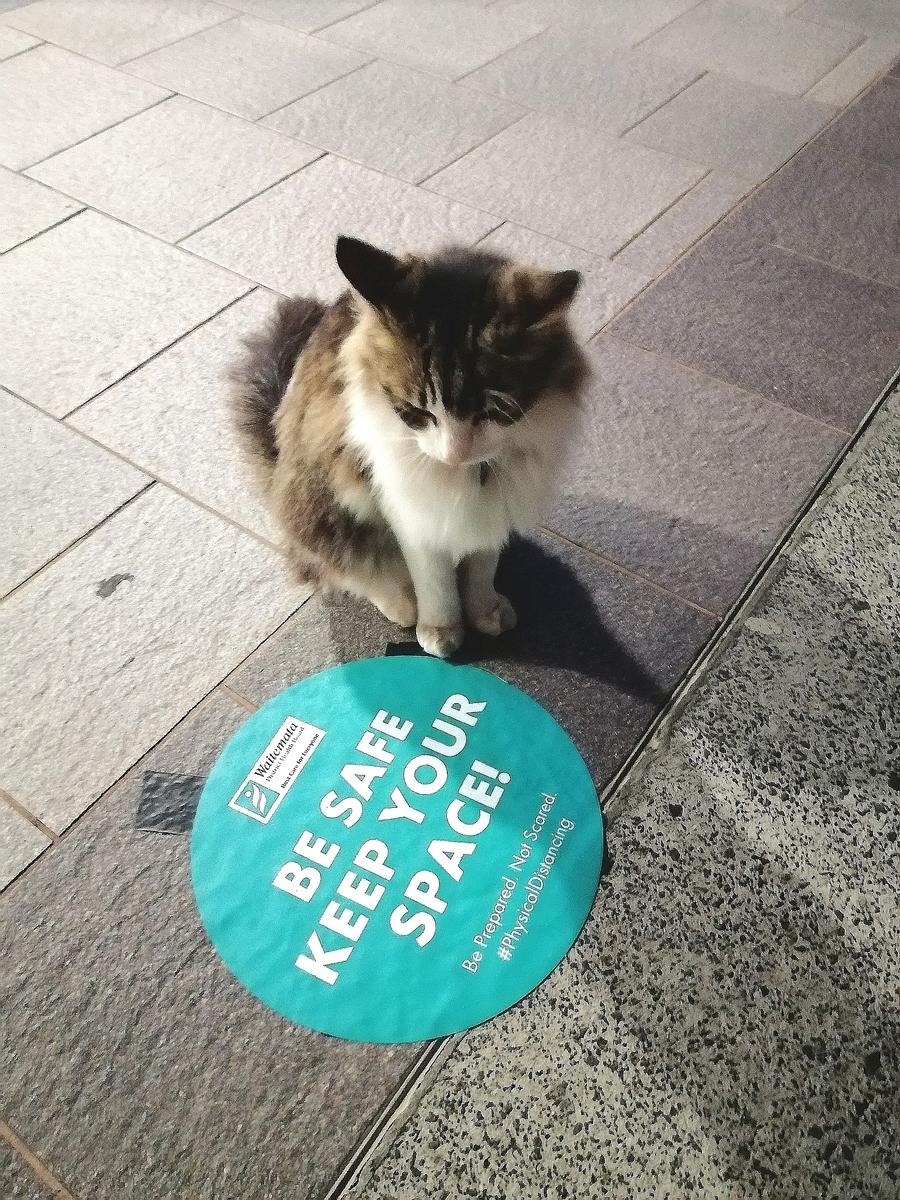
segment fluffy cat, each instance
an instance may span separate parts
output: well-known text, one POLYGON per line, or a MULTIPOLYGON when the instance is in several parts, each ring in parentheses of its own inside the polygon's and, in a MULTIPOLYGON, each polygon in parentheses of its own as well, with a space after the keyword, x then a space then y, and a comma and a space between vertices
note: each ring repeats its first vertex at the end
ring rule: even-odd
POLYGON ((511 532, 534 526, 546 505, 577 422, 578 395, 587 373, 585 358, 572 335, 566 315, 580 281, 576 271, 549 272, 522 266, 485 252, 454 248, 428 258, 395 256, 359 240, 341 237, 336 246, 337 263, 352 288, 329 307, 307 298, 282 299, 268 327, 246 341, 246 353, 233 372, 235 417, 287 537, 289 550, 303 578, 367 597, 390 621, 416 629, 419 644, 430 654, 447 657, 462 644, 465 624, 495 636, 515 626, 515 609, 493 586, 498 557, 511 532))

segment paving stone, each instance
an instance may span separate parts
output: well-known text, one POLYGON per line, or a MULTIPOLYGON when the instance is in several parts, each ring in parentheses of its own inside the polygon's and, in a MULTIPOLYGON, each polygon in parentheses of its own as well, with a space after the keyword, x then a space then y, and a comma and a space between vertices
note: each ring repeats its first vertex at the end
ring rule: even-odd
POLYGON ((39 44, 39 40, 10 27, 0 26, 0 60, 16 55, 39 44))
POLYGON ((274 113, 265 124, 325 149, 413 183, 422 180, 524 115, 523 108, 394 64, 377 61, 274 113))
POLYGON ((812 561, 803 542, 715 671, 707 678, 645 774, 608 808, 607 842, 610 862, 586 928, 560 967, 516 1008, 468 1034, 412 1102, 394 1143, 347 1195, 354 1200, 454 1200, 461 1196, 648 1198, 661 1195, 716 1200, 769 1196, 892 1200, 900 1172, 894 1129, 898 1086, 900 947, 898 943, 896 757, 898 722, 891 695, 900 667, 896 638, 900 576, 888 548, 897 541, 895 469, 900 447, 900 412, 894 410, 893 431, 838 492, 827 531, 812 529, 825 560, 812 561))
POLYGON ((510 18, 531 22, 541 26, 565 25, 577 39, 585 35, 602 37, 607 46, 627 47, 634 45, 694 6, 698 0, 630 0, 626 3, 599 3, 595 0, 569 0, 563 5, 557 0, 496 0, 492 6, 496 13, 510 18))
POLYGON ((750 184, 736 176, 717 170, 711 172, 674 205, 655 220, 649 227, 617 254, 614 262, 646 276, 657 276, 743 198, 750 184))
POLYGON ((246 16, 239 17, 128 63, 127 71, 253 121, 362 65, 367 59, 358 52, 309 38, 297 31, 246 16))
POLYGON ((53 829, 63 830, 297 607, 306 594, 291 582, 281 558, 259 542, 158 484, 108 521, 91 536, 6 600, 0 610, 0 637, 6 649, 0 707, 0 786, 53 829))
POLYGON ((304 32, 313 32, 373 5, 378 0, 229 0, 229 7, 237 9, 255 17, 298 29, 304 32))
POLYGON ((568 243, 605 256, 625 242, 704 175, 702 168, 618 139, 607 138, 593 130, 563 123, 534 113, 428 180, 428 188, 568 243), (536 180, 552 181, 552 186, 535 187, 536 180))
POLYGON ((60 1194, 47 1188, 21 1156, 4 1140, 0 1139, 0 1186, 3 1196, 11 1200, 50 1200, 60 1194))
MULTIPOLYGON (((362 1045, 322 1036, 287 1022, 251 997, 224 967, 206 937, 194 904, 189 872, 189 838, 137 832, 133 826, 142 774, 137 770, 70 833, 50 869, 40 863, 18 884, 3 914, 4 1010, 9 1038, 0 1052, 10 1122, 35 1153, 80 1197, 211 1200, 225 1195, 272 1200, 280 1195, 305 1200, 321 1194, 409 1068, 421 1048, 362 1045)), ((247 713, 216 695, 180 726, 141 765, 157 771, 204 775, 247 713)))
POLYGON ((834 153, 854 156, 900 167, 900 137, 896 134, 900 124, 900 87, 890 78, 879 83, 834 122, 822 136, 821 144, 834 153))
POLYGON ((82 207, 78 203, 16 173, 0 168, 0 254, 76 212, 82 207))
POLYGON ((854 429, 896 367, 896 348, 900 334, 900 291, 882 284, 866 281, 773 246, 762 245, 741 223, 739 213, 718 228, 612 324, 612 330, 628 340, 827 421, 847 431, 854 429))
POLYGON ((321 36, 398 63, 452 79, 468 73, 539 31, 540 25, 491 12, 491 8, 465 0, 432 0, 424 5, 415 0, 384 0, 378 4, 327 28, 321 36))
MULTIPOLYGON (((499 639, 469 637, 463 656, 536 697, 560 722, 574 740, 600 786, 610 777, 698 652, 715 622, 555 539, 537 536, 510 547, 502 562, 497 585, 510 596, 518 611, 519 628, 499 639)), ((316 595, 229 679, 238 691, 258 704, 292 683, 326 667, 358 657, 384 655, 386 647, 407 637, 369 605, 352 599, 324 600, 316 595)))
POLYGON ((317 158, 319 150, 178 95, 32 168, 33 176, 135 226, 169 240, 178 240, 317 158))
POLYGON ((349 162, 327 156, 186 240, 184 245, 202 256, 244 272, 264 285, 285 293, 298 292, 333 299, 347 286, 334 261, 334 240, 339 233, 356 235, 396 251, 429 250, 453 241, 469 245, 500 223, 499 219, 349 162), (290 250, 297 245, 298 230, 302 230, 303 253, 290 250))
POLYGON ((593 123, 616 134, 635 124, 699 76, 701 70, 674 65, 645 50, 611 46, 605 31, 593 31, 590 25, 574 34, 569 26, 561 24, 517 46, 466 78, 466 84, 529 107, 569 116, 583 124, 593 123))
POLYGON ((900 35, 900 10, 894 0, 808 0, 794 14, 798 19, 830 26, 855 30, 877 36, 900 35))
POLYGON ((0 596, 7 593, 140 490, 149 480, 141 473, 0 389, 0 509, 5 517, 0 529, 0 596))
POLYGON ((723 613, 738 595, 759 562, 773 546, 818 479, 844 445, 845 437, 804 417, 606 335, 591 345, 592 384, 585 406, 585 427, 571 466, 562 479, 559 501, 545 523, 562 534, 662 583, 693 602, 723 613))
POLYGON ((853 273, 900 287, 900 224, 897 213, 900 190, 900 159, 892 165, 850 157, 818 142, 782 170, 769 186, 752 197, 740 212, 745 223, 762 237, 787 249, 816 258, 853 273))
POLYGON ((101 215, 87 211, 6 253, 0 260, 0 338, 5 350, 0 366, 0 383, 56 415, 66 414, 250 288, 247 282, 101 215))
POLYGON ((0 162, 13 169, 21 169, 63 149, 165 98, 167 93, 161 89, 52 46, 39 46, 33 50, 0 63, 0 110, 4 113, 0 129, 0 162))
POLYGON ((600 259, 584 251, 509 223, 505 223, 479 243, 487 249, 520 261, 555 270, 578 269, 583 279, 571 310, 571 320, 577 335, 582 341, 588 340, 636 295, 648 282, 648 276, 631 270, 615 261, 611 262, 600 259))
MULTIPOLYGON (((0 793, 0 890, 5 889, 7 885, 52 843, 49 838, 11 806, 0 793)), ((3 1168, 0 1166, 0 1183, 3 1179, 3 1168)), ((6 1144, 0 1140, 0 1150, 6 1144)))
POLYGON ((893 63, 900 51, 900 35, 895 39, 873 38, 868 39, 845 59, 808 92, 808 98, 816 101, 841 107, 853 100, 866 85, 883 72, 884 68, 893 63))
POLYGON ((113 65, 224 20, 232 15, 228 8, 201 0, 143 0, 138 4, 123 4, 115 0, 38 0, 24 8, 19 9, 6 19, 18 28, 93 59, 113 65))
POLYGON ((858 35, 790 19, 783 19, 762 9, 724 0, 704 1, 649 38, 644 44, 647 50, 687 66, 715 71, 795 95, 804 93, 859 44, 858 35))
POLYGON ((263 324, 273 304, 271 296, 258 291, 237 302, 78 411, 69 422, 163 480, 260 536, 275 540, 279 538, 276 526, 253 484, 250 471, 240 453, 228 408, 227 366, 239 353, 241 339, 263 324))
POLYGON ((636 127, 626 137, 626 142, 637 142, 669 153, 709 164, 754 181, 764 179, 789 158, 820 130, 834 113, 833 108, 804 99, 798 99, 752 83, 711 75, 706 75, 636 127))

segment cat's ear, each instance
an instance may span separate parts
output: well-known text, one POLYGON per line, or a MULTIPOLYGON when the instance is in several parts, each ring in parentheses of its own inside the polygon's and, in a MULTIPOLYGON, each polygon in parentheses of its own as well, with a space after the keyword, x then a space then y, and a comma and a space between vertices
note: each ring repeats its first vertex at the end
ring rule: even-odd
POLYGON ((379 309, 390 307, 399 285, 409 271, 409 266, 391 254, 361 240, 345 236, 338 236, 336 244, 336 257, 339 268, 352 287, 368 302, 379 309))
POLYGON ((530 327, 551 319, 557 319, 565 315, 577 292, 581 282, 581 274, 576 270, 566 270, 555 272, 515 265, 508 268, 503 281, 506 304, 518 317, 521 324, 530 327))

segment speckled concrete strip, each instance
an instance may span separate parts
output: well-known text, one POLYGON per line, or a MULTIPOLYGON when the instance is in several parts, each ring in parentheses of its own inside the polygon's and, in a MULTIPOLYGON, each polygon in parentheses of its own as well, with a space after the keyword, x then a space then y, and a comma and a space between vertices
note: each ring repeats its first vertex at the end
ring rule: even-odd
POLYGON ((788 1199, 889 1200, 900 1188, 897 1130, 900 955, 897 681, 900 677, 900 514, 895 469, 900 456, 900 396, 895 391, 835 478, 770 590, 761 597, 736 639, 675 725, 668 747, 636 783, 609 831, 611 863, 584 935, 559 970, 520 1007, 464 1037, 393 1143, 350 1195, 368 1200, 475 1197, 736 1200, 788 1199))

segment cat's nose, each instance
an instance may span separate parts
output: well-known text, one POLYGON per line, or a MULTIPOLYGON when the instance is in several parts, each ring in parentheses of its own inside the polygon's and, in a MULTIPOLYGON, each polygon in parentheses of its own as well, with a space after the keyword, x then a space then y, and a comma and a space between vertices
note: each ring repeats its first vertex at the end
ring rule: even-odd
POLYGON ((445 462, 451 466, 458 466, 463 464, 471 457, 474 441, 472 431, 465 433, 457 434, 448 439, 445 449, 445 462))

